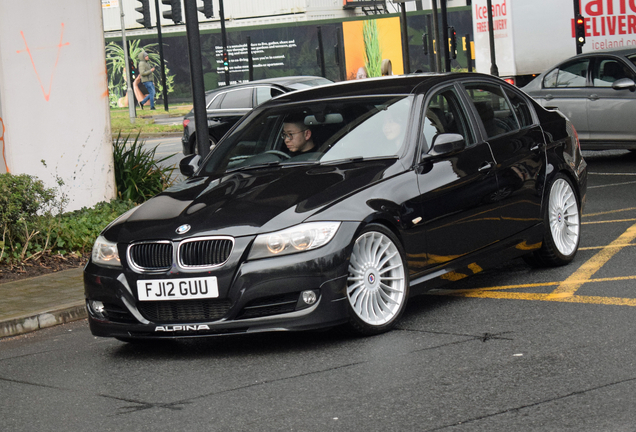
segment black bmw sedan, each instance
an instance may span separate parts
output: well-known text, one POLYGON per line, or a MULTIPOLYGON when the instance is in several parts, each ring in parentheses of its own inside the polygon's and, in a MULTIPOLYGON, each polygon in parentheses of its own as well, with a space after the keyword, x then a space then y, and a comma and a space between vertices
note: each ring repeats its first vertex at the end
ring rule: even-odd
POLYGON ((343 325, 360 334, 376 334, 391 329, 401 317, 410 297, 520 255, 533 265, 553 266, 568 264, 577 253, 580 237, 580 215, 585 200, 587 173, 574 127, 558 112, 544 109, 518 89, 494 77, 478 74, 424 74, 353 81, 290 93, 260 105, 233 128, 204 160, 193 154, 181 161, 181 171, 189 178, 113 221, 98 237, 84 275, 86 300, 92 334, 130 341, 155 338, 190 337, 270 331, 306 330, 343 325))

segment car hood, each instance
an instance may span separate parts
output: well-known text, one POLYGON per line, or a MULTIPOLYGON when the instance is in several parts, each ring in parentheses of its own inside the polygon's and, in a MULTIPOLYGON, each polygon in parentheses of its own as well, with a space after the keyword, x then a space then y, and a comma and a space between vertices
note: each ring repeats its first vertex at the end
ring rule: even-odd
POLYGON ((320 165, 287 167, 281 166, 230 173, 220 177, 195 177, 170 188, 116 221, 103 232, 108 240, 126 243, 143 240, 158 239, 175 239, 203 235, 230 235, 236 237, 274 231, 300 223, 346 197, 383 179, 388 168, 398 163, 395 159, 352 162, 340 165, 320 165), (187 224, 191 227, 188 232, 180 235, 176 233, 177 228, 187 224))

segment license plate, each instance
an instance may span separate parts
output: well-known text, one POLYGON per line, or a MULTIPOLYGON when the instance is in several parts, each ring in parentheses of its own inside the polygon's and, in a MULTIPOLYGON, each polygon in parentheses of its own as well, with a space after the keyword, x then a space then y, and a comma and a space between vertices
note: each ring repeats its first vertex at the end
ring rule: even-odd
POLYGON ((218 290, 217 277, 204 277, 202 278, 191 278, 158 280, 141 280, 137 281, 138 296, 140 301, 182 300, 189 299, 196 299, 217 298, 219 295, 218 290))

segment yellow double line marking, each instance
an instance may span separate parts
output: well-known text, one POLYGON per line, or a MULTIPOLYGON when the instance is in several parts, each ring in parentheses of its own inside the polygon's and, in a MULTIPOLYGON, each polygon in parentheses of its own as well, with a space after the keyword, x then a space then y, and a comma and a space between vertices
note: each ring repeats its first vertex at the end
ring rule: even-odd
POLYGON ((575 272, 564 281, 532 284, 526 284, 474 289, 475 290, 441 290, 430 293, 436 295, 446 295, 479 298, 530 300, 616 305, 636 306, 636 298, 626 298, 574 295, 583 284, 625 280, 636 280, 636 276, 590 279, 593 275, 615 255, 625 247, 632 246, 631 242, 636 238, 636 223, 627 229, 622 235, 596 253, 593 257, 580 266, 575 272), (505 292, 500 290, 518 289, 554 286, 558 287, 552 293, 533 293, 505 292))

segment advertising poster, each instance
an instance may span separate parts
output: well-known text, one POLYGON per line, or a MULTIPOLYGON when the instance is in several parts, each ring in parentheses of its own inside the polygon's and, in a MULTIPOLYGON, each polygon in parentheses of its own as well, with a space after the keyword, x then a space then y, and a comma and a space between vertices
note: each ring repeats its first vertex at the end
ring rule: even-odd
POLYGON ((399 75, 404 73, 400 24, 400 20, 397 16, 392 18, 375 19, 345 22, 342 24, 345 50, 346 74, 348 80, 357 78, 381 76, 381 66, 382 60, 387 59, 391 61, 393 75, 399 75))
MULTIPOLYGON (((582 48, 585 52, 604 49, 628 47, 636 45, 636 1, 632 0, 581 0, 580 10, 585 20, 586 38, 586 45, 582 48)), ((574 21, 572 18, 572 34, 574 38, 574 21)))

